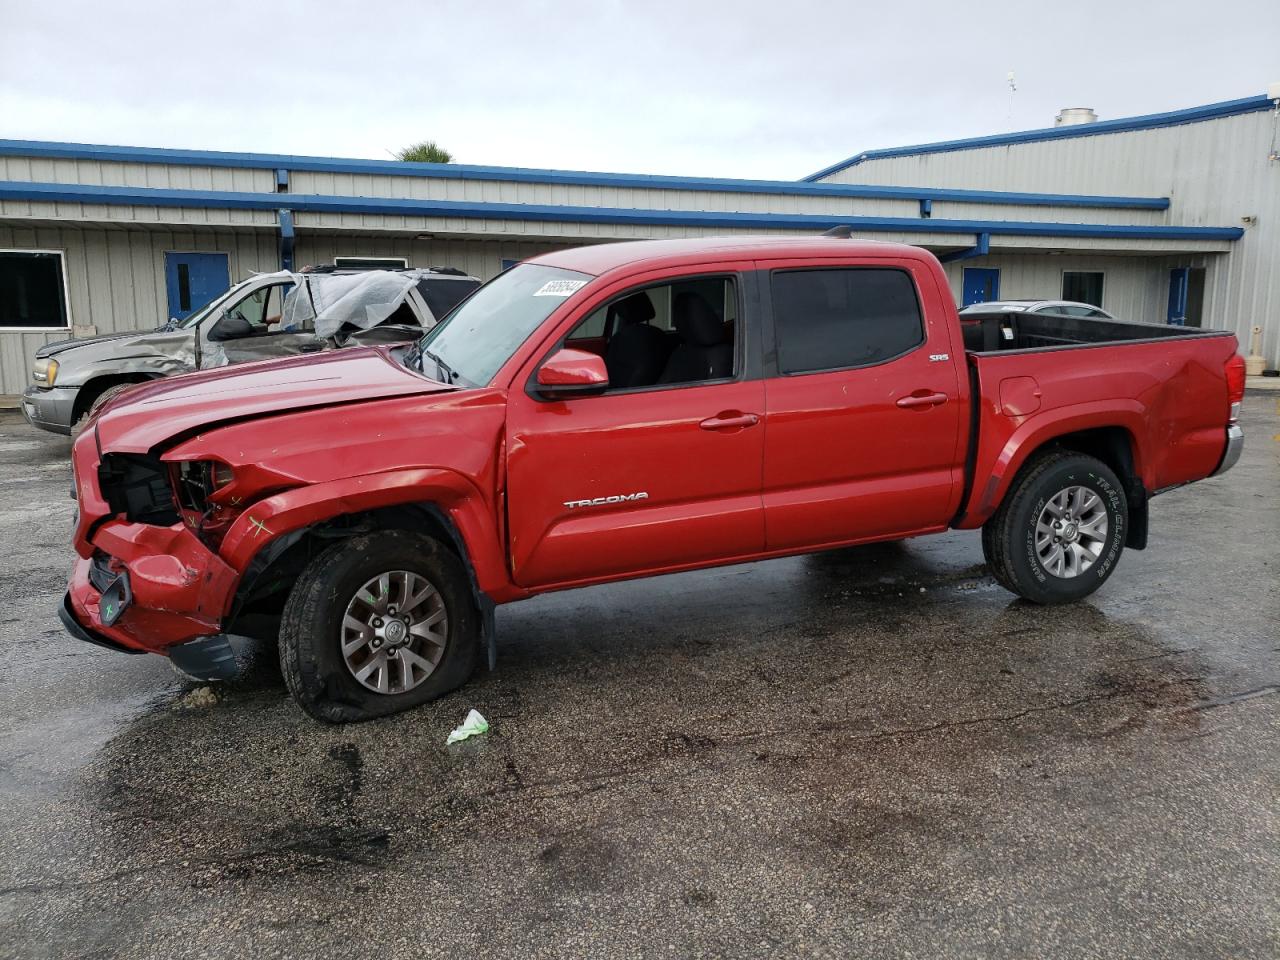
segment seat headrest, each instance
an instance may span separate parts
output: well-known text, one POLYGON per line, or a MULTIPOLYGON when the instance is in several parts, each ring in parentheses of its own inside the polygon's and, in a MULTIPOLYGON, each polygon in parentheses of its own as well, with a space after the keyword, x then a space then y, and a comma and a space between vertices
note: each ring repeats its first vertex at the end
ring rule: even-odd
POLYGON ((621 325, 630 325, 644 322, 651 319, 655 316, 655 311, 649 296, 641 291, 612 304, 609 309, 610 316, 617 315, 621 321, 621 325))
POLYGON ((687 343, 702 347, 716 346, 724 341, 724 326, 714 310, 700 294, 688 291, 677 294, 673 303, 673 324, 676 330, 687 343))

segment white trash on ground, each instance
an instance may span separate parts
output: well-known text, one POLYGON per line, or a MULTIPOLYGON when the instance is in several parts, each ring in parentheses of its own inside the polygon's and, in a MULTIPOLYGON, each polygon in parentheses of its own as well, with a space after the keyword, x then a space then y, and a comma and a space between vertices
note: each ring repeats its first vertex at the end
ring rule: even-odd
POLYGON ((447 746, 467 739, 473 736, 481 735, 489 731, 488 721, 475 709, 471 709, 462 723, 450 733, 446 741, 447 746))

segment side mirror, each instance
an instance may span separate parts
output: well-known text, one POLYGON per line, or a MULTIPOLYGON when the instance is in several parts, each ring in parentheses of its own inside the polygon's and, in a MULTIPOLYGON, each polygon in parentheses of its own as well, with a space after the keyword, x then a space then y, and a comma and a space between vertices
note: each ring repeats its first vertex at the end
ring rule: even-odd
POLYGON ((238 316, 234 316, 223 314, 208 332, 207 339, 212 342, 223 342, 252 336, 254 332, 253 326, 248 320, 238 316))
POLYGON ((603 358, 596 354, 576 349, 564 348, 553 355, 538 369, 536 377, 538 392, 547 398, 566 398, 603 393, 609 386, 608 374, 603 358))

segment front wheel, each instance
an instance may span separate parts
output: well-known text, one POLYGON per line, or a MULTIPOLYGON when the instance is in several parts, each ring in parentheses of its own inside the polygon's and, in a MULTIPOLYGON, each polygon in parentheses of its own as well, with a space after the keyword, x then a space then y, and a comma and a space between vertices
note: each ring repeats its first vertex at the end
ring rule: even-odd
POLYGON ((1111 575, 1121 554, 1127 534, 1128 512, 1126 495, 1116 474, 1098 459, 1066 451, 1043 454, 1023 468, 999 509, 982 529, 985 558, 995 578, 1005 588, 1034 603, 1051 604, 1074 601, 1093 593, 1111 575))
POLYGON ((280 632, 281 671, 292 696, 313 718, 336 723, 365 720, 415 707, 457 688, 469 678, 476 664, 480 621, 460 558, 436 540, 402 531, 382 531, 341 541, 318 555, 301 573, 285 605, 280 632))

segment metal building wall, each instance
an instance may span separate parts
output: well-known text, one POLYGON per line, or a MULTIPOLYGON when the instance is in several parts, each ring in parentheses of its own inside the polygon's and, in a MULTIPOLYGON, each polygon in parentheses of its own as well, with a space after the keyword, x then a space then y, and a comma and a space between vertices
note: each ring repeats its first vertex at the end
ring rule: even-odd
MULTIPOLYGON (((80 333, 104 333, 154 327, 168 317, 164 272, 165 251, 203 251, 228 253, 232 282, 246 277, 251 270, 278 270, 277 242, 274 234, 249 232, 100 229, 63 226, 14 227, 0 224, 0 249, 59 250, 63 252, 71 322, 80 333)), ((0 394, 20 394, 29 382, 31 365, 35 350, 45 343, 71 336, 71 331, 33 332, 0 332, 0 394)))
MULTIPOLYGON (((288 206, 289 195, 316 195, 504 203, 542 204, 682 211, 918 217, 918 200, 837 196, 804 195, 805 184, 795 184, 795 193, 633 187, 452 177, 404 176, 297 170, 290 172, 288 192, 279 194, 281 206, 288 206)), ((269 169, 207 166, 157 162, 148 163, 63 159, 0 155, 0 181, 228 191, 274 195, 277 189, 275 171, 269 169)), ((935 199, 936 218, 999 220, 1005 219, 1145 225, 1166 223, 1166 211, 1157 209, 1001 204, 935 199)), ((186 222, 256 223, 260 220, 245 218, 245 211, 189 210, 176 215, 186 222)), ((133 219, 129 207, 108 208, 86 203, 84 212, 64 203, 57 215, 78 218, 133 219)), ((43 216, 50 212, 39 204, 33 212, 13 211, 17 216, 43 216)), ((171 210, 160 220, 174 222, 171 210)), ((141 215, 155 221, 156 214, 149 211, 141 215)))
POLYGON ((0 203, 0 222, 7 220, 33 220, 127 226, 134 225, 145 226, 253 228, 275 228, 278 216, 274 210, 257 210, 110 204, 81 202, 2 199, 0 203))
MULTIPOLYGON (((656 210, 903 217, 918 218, 918 200, 819 196, 758 192, 736 192, 522 182, 435 177, 415 177, 300 171, 291 174, 291 192, 305 194, 502 203, 542 204, 656 210)), ((934 214, 936 218, 1105 223, 1143 225, 1165 223, 1165 210, 979 203, 954 200, 934 200, 934 214)))
POLYGON ((151 163, 132 163, 83 159, 65 159, 0 155, 0 180, 181 189, 208 189, 228 191, 275 192, 276 183, 273 171, 266 169, 151 163))
POLYGON ((1167 304, 1169 267, 1200 266, 1207 268, 1203 325, 1234 330, 1247 353, 1251 326, 1259 323, 1265 330, 1263 353, 1272 364, 1280 362, 1280 164, 1268 160, 1276 116, 1262 111, 1170 127, 898 157, 870 159, 824 178, 828 182, 875 184, 910 184, 936 187, 1074 193, 1167 196, 1172 200, 1167 223, 1183 225, 1238 225, 1246 216, 1255 218, 1225 257, 1185 257, 1160 267, 1165 271, 1160 311, 1167 304))

